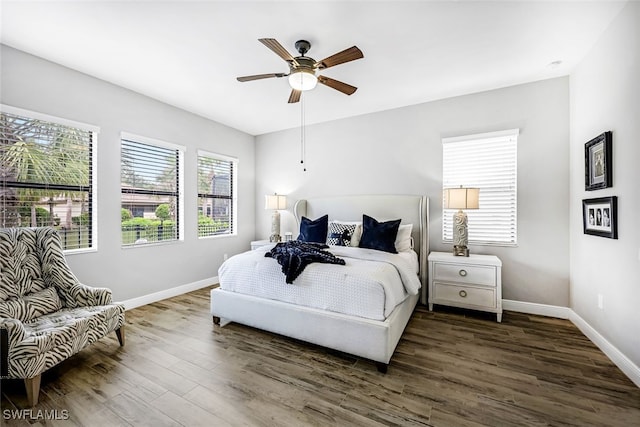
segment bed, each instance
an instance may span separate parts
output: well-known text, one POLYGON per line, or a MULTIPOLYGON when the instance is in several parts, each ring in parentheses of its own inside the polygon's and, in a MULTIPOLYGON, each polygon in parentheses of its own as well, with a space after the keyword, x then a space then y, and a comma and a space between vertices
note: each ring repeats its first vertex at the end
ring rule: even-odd
MULTIPOLYGON (((299 225, 302 217, 315 218, 328 214, 330 221, 361 221, 364 213, 381 221, 401 218, 403 225, 412 224, 411 236, 415 261, 414 274, 420 289, 413 295, 408 291, 397 305, 387 306, 373 314, 354 313, 324 308, 325 304, 305 305, 301 303, 304 287, 285 283, 284 275, 280 272, 281 288, 295 295, 288 300, 262 292, 261 280, 266 282, 271 270, 279 271, 280 267, 274 259, 265 258, 265 253, 270 247, 235 255, 222 265, 220 271, 220 287, 211 290, 211 313, 215 323, 224 326, 231 321, 308 342, 375 361, 379 371, 386 372, 389 362, 418 301, 426 302, 427 258, 429 251, 428 213, 429 201, 426 196, 410 195, 361 195, 315 198, 297 201, 294 207, 294 214, 299 225), (245 276, 247 268, 241 268, 241 261, 255 264, 260 263, 264 270, 254 272, 252 276, 245 276), (240 264, 235 270, 230 270, 234 264, 240 264), (236 282, 235 287, 227 283, 236 282)), ((327 264, 310 264, 299 277, 301 284, 320 274, 320 269, 333 268, 335 272, 341 267, 327 264)), ((341 280, 335 279, 324 286, 331 292, 340 292, 347 288, 341 280)), ((332 245, 328 250, 341 257, 349 254, 347 249, 332 245)), ((370 263, 375 263, 376 251, 369 250, 370 263)), ((333 300, 347 301, 348 295, 340 295, 333 300)), ((326 273, 321 274, 327 277, 340 277, 335 273, 326 273)), ((352 299, 362 300, 364 294, 356 295, 352 299)), ((313 297, 315 302, 323 297, 313 297)), ((381 296, 385 301, 392 298, 381 296)), ((313 291, 315 285, 307 287, 313 291)))

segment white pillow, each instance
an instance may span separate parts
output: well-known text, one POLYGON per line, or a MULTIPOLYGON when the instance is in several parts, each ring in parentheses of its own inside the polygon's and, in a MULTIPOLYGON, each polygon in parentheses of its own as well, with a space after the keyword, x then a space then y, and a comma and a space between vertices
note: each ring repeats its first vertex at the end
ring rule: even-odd
POLYGON ((398 252, 402 252, 411 251, 413 248, 412 240, 411 236, 413 224, 407 224, 405 225, 400 225, 398 231, 395 242, 395 247, 398 252))
POLYGON ((337 220, 333 221, 330 221, 334 223, 347 224, 355 224, 356 226, 355 230, 351 238, 350 245, 352 247, 358 247, 362 234, 363 230, 361 221, 344 221, 337 220))

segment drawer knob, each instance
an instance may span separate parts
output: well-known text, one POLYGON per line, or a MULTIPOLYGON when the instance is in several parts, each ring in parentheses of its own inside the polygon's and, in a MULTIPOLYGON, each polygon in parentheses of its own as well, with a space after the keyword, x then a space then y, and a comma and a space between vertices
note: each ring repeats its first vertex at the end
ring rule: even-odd
POLYGON ((467 292, 464 290, 463 290, 459 291, 459 293, 460 297, 465 298, 467 296, 467 292))
POLYGON ((463 269, 459 270, 459 275, 463 277, 465 277, 467 275, 467 271, 463 269))

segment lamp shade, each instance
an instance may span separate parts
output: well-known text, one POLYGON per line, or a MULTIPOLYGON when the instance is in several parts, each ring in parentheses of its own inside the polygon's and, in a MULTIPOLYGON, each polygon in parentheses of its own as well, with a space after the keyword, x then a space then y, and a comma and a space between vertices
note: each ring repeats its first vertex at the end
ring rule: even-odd
POLYGON ((461 188, 449 188, 444 190, 445 194, 445 209, 479 209, 479 188, 461 188))
POLYGON ((279 210, 286 209, 286 196, 274 194, 275 195, 265 195, 265 209, 270 210, 279 210))
POLYGON ((302 69, 290 73, 288 80, 291 87, 296 90, 305 91, 310 90, 316 87, 318 79, 317 78, 312 70, 302 69))

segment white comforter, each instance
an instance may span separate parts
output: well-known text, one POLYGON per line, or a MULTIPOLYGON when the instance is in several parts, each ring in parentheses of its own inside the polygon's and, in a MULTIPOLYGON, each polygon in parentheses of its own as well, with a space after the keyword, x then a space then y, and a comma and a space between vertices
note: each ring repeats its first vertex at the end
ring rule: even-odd
POLYGON ((340 313, 378 320, 384 320, 398 304, 405 300, 408 295, 417 295, 421 286, 417 274, 414 260, 418 260, 415 252, 398 254, 394 254, 368 249, 332 246, 328 250, 335 255, 345 260, 345 265, 313 263, 307 266, 300 276, 291 284, 286 284, 284 275, 275 259, 263 256, 272 247, 265 247, 237 255, 224 262, 218 272, 221 288, 227 291, 242 293, 340 313))

